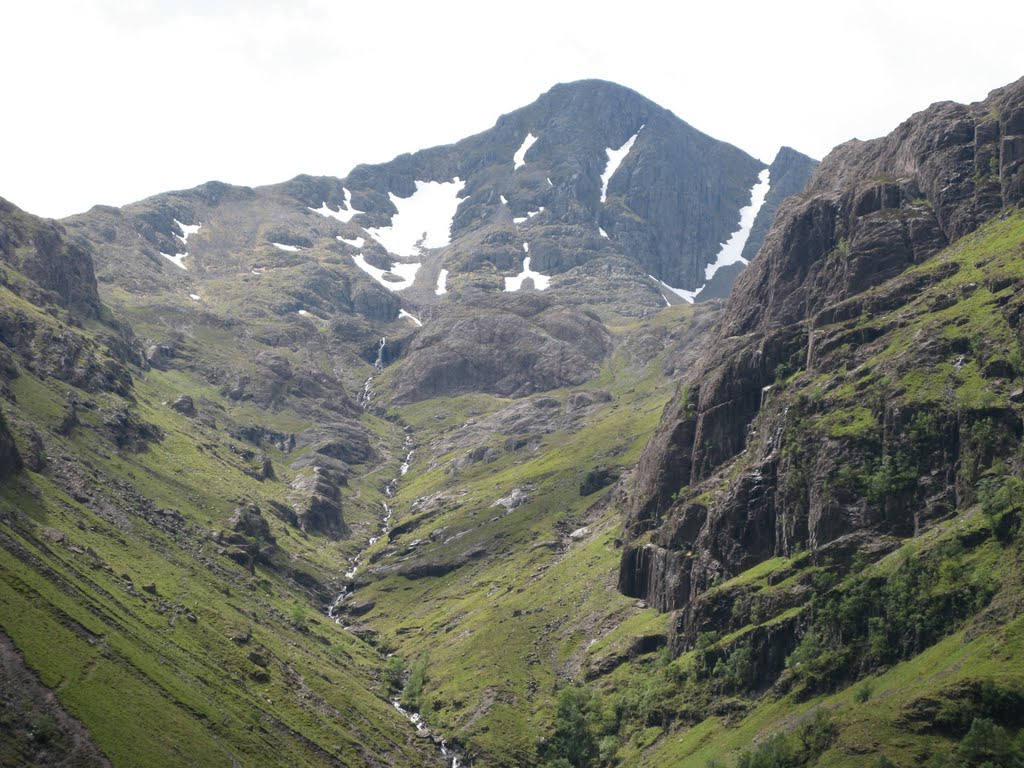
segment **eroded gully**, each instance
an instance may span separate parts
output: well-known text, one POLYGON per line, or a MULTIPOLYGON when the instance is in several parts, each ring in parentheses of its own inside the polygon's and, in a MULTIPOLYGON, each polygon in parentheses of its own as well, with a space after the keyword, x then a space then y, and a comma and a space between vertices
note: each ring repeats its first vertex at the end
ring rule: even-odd
MULTIPOLYGON (((345 624, 343 605, 357 590, 355 580, 367 551, 390 532, 393 510, 390 501, 398 490, 400 480, 409 471, 415 451, 415 445, 411 429, 406 426, 403 444, 404 459, 400 466, 399 476, 391 479, 382 488, 387 501, 382 501, 382 517, 379 532, 368 539, 366 545, 349 560, 348 569, 344 574, 345 582, 340 592, 328 608, 327 614, 333 621, 347 630, 349 626, 345 624)), ((392 706, 410 722, 418 737, 430 740, 449 764, 450 768, 469 768, 464 755, 428 728, 419 713, 402 708, 400 697, 394 697, 389 700, 392 706)), ((368 409, 374 394, 372 387, 372 374, 365 382, 359 401, 364 409, 368 409)), ((383 370, 386 337, 381 337, 374 369, 383 370)))

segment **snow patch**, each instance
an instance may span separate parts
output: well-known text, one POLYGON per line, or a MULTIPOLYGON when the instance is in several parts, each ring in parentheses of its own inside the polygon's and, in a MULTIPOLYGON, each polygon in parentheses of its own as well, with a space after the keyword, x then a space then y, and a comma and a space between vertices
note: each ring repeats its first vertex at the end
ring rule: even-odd
POLYGON ((536 142, 538 137, 534 136, 532 133, 528 133, 519 149, 515 153, 513 158, 515 170, 525 165, 525 155, 532 145, 536 142))
POLYGON ((548 177, 546 177, 547 184, 550 186, 553 186, 553 184, 550 178, 548 177))
POLYGON ((398 212, 392 217, 391 226, 367 229, 368 234, 390 253, 400 256, 417 257, 423 249, 438 248, 449 245, 452 222, 459 205, 465 198, 459 198, 458 194, 465 186, 465 182, 456 176, 451 182, 431 182, 415 181, 416 191, 409 198, 400 198, 389 192, 390 199, 398 212))
POLYGON ((333 218, 343 223, 348 223, 354 216, 363 212, 352 207, 351 200, 351 193, 347 188, 343 188, 345 209, 339 208, 339 211, 333 211, 324 201, 319 209, 309 208, 312 211, 326 217, 333 218))
POLYGON ((441 269, 438 275, 435 294, 439 296, 447 293, 446 283, 449 272, 447 269, 441 269))
POLYGON ((400 308, 399 315, 400 318, 406 318, 410 320, 418 327, 422 327, 423 323, 417 318, 405 310, 400 308))
POLYGON ((183 270, 187 270, 187 268, 183 262, 185 258, 189 256, 188 252, 171 255, 160 251, 160 255, 164 257, 183 270))
POLYGON ((508 201, 504 195, 500 195, 500 200, 503 205, 507 205, 508 201))
POLYGON ((299 309, 297 313, 302 316, 306 316, 310 314, 307 310, 303 309, 299 309))
POLYGON ((191 295, 190 293, 190 298, 194 301, 201 301, 201 296, 193 293, 191 295))
POLYGON ((607 239, 610 239, 608 234, 607 233, 603 228, 599 227, 599 234, 603 237, 607 239))
POLYGON ((297 246, 274 242, 271 244, 278 249, 287 252, 297 252, 301 250, 301 248, 297 246))
MULTIPOLYGON (((514 277, 505 277, 505 292, 511 292, 521 290, 524 281, 528 278, 532 279, 534 287, 539 291, 547 289, 550 284, 551 277, 531 270, 530 265, 531 257, 525 256, 523 264, 523 271, 514 277)), ((524 243, 524 248, 528 245, 524 243)))
POLYGON ((747 265, 747 260, 741 255, 748 238, 755 219, 764 202, 770 187, 770 169, 765 169, 759 174, 758 181, 751 189, 751 203, 740 210, 740 227, 721 248, 714 262, 705 268, 705 279, 709 281, 720 268, 739 262, 747 265))
POLYGON ((182 235, 173 235, 180 240, 183 244, 187 245, 187 241, 190 235, 198 233, 201 228, 201 223, 196 225, 186 225, 176 219, 172 219, 175 225, 182 231, 182 235))
POLYGON ((605 170, 601 177, 602 187, 600 199, 601 203, 606 203, 607 190, 610 180, 630 151, 640 131, 644 128, 643 124, 640 129, 625 142, 622 146, 617 149, 609 148, 606 149, 608 160, 605 170))
POLYGON ((529 243, 524 241, 523 245, 523 249, 525 253, 529 253, 529 243))
POLYGON ((543 212, 545 209, 542 205, 538 210, 532 211, 527 211, 527 215, 524 217, 514 217, 512 221, 516 224, 521 224, 543 212))
POLYGON ((690 290, 673 287, 662 281, 652 275, 647 276, 659 284, 660 286, 678 296, 688 303, 694 303, 695 298, 704 290, 705 284, 694 290, 690 290))
POLYGON ((358 249, 363 247, 366 239, 360 236, 350 239, 341 236, 337 236, 337 240, 345 244, 358 249))
POLYGON ((396 291, 404 290, 413 284, 417 272, 421 266, 421 262, 407 263, 394 262, 389 270, 380 269, 368 263, 360 252, 352 257, 358 267, 368 274, 389 290, 396 291), (387 280, 384 275, 392 275, 397 280, 387 280))

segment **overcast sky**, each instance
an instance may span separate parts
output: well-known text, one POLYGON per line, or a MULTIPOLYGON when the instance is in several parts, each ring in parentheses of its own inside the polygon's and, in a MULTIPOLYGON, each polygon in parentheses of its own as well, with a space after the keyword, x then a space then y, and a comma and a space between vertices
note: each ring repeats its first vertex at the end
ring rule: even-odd
POLYGON ((833 2, 686 2, 521 0, 517 3, 361 0, 70 0, 19 2, 0 3, 0 64, 3 104, 0 116, 0 195, 33 213, 59 218, 98 203, 121 205, 167 190, 191 187, 212 179, 247 185, 274 183, 302 173, 344 176, 355 163, 385 161, 404 152, 457 140, 490 127, 499 115, 529 103, 556 83, 597 76, 638 90, 699 129, 769 162, 783 143, 819 158, 840 141, 883 135, 912 113, 937 100, 977 101, 990 90, 1024 76, 1024 48, 1019 40, 1024 14, 1018 2, 1001 0, 950 10, 934 0, 833 2))

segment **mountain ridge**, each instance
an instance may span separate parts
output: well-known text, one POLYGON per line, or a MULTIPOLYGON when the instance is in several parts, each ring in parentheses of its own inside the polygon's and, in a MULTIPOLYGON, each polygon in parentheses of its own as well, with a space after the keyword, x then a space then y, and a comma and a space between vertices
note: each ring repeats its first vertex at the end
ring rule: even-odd
MULTIPOLYGON (((604 83, 562 85, 473 138, 462 155, 446 145, 355 170, 343 179, 303 177, 255 190, 216 183, 49 223, 0 205, 0 311, 0 459, 0 629, 112 764, 451 765, 764 765, 926 765, 949 768, 985 733, 1009 743, 1020 733, 1022 512, 1021 193, 1024 80, 973 106, 934 105, 881 139, 842 145, 819 166, 809 187, 781 201, 814 163, 783 148, 770 166, 721 146, 720 186, 699 192, 674 179, 685 159, 669 146, 690 127, 648 108, 638 94, 604 83), (705 280, 725 240, 746 229, 745 257, 763 227, 764 243, 725 301, 683 302, 672 280, 705 280), (675 196, 713 219, 654 243, 675 196), (753 190, 766 170, 776 176, 755 216, 753 190), (51 274, 81 261, 68 283, 51 274)), ((47 708, 29 707, 0 748, 60 757, 69 743, 46 729, 47 708)))

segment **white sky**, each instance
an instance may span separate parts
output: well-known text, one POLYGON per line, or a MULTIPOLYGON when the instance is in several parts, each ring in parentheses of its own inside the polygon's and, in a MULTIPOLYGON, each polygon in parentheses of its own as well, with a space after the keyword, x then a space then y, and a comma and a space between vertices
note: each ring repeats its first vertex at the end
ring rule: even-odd
POLYGON ((1024 74, 1020 29, 1024 14, 1016 0, 998 0, 955 12, 934 0, 860 0, 855 3, 749 1, 694 3, 521 0, 513 5, 451 0, 424 2, 328 0, 9 0, 0 4, 3 113, 0 119, 0 195, 36 214, 61 217, 99 203, 120 205, 167 190, 191 187, 212 179, 250 186, 276 182, 304 173, 344 176, 358 162, 383 162, 403 152, 451 142, 490 127, 499 115, 529 103, 555 83, 590 77, 612 80, 635 89, 701 130, 769 161, 782 143, 818 157, 842 140, 883 135, 909 114, 937 100, 975 101, 1024 74))

